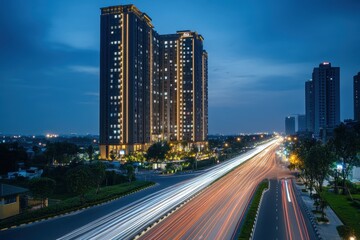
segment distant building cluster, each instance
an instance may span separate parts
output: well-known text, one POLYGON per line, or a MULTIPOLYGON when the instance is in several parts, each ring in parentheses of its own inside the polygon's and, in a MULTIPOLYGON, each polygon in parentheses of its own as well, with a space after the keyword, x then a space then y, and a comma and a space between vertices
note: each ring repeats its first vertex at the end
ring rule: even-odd
MULTIPOLYGON (((340 124, 340 67, 333 67, 330 62, 323 62, 313 69, 312 79, 305 82, 305 115, 297 114, 297 125, 298 127, 296 132, 303 134, 310 135, 318 139, 326 140, 333 135, 334 128, 340 124)), ((360 72, 354 76, 354 91, 353 95, 354 99, 354 121, 360 121, 360 72)), ((292 117, 290 121, 286 116, 285 123, 286 135, 292 135, 295 129, 292 124, 292 117)))
POLYGON ((101 9, 100 64, 100 150, 102 159, 109 159, 111 154, 126 154, 133 151, 146 149, 151 143, 161 140, 170 141, 184 141, 202 144, 207 140, 208 128, 208 84, 207 53, 203 48, 203 37, 199 34, 190 30, 178 31, 174 34, 160 35, 154 30, 150 17, 132 5, 110 6, 101 9))
POLYGON ((291 135, 295 134, 295 117, 293 116, 287 116, 285 119, 285 131, 286 135, 291 135))

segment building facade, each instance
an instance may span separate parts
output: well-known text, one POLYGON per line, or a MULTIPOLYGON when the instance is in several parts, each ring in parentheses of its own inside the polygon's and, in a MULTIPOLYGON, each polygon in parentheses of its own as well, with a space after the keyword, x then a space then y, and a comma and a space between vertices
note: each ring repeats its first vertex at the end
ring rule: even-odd
POLYGON ((178 31, 176 34, 160 35, 161 55, 161 66, 160 75, 162 93, 161 122, 161 130, 164 140, 177 141, 199 142, 206 141, 207 135, 207 111, 208 107, 207 96, 207 54, 203 47, 203 37, 195 32, 187 30, 183 31, 178 31))
POLYGON ((306 131, 309 132, 314 132, 314 118, 315 120, 314 113, 314 102, 313 85, 313 81, 311 80, 305 82, 305 109, 306 127, 306 131))
POLYGON ((294 135, 295 133, 295 117, 291 116, 287 116, 285 119, 285 134, 288 135, 294 135))
POLYGON ((306 130, 306 116, 301 114, 302 115, 298 115, 297 118, 298 125, 297 132, 305 132, 306 130))
POLYGON ((340 124, 340 67, 331 67, 331 63, 327 62, 322 62, 319 66, 314 68, 312 75, 312 81, 305 82, 306 108, 307 129, 314 134, 315 138, 321 138, 325 140, 331 135, 334 128, 340 124))
POLYGON ((154 142, 161 140, 201 142, 206 141, 207 135, 207 55, 203 48, 203 39, 201 35, 190 31, 179 31, 175 34, 165 35, 159 35, 153 28, 150 17, 132 5, 124 5, 101 8, 100 75, 100 148, 101 158, 105 159, 118 158, 122 155, 133 151, 144 150, 154 142))
POLYGON ((353 88, 354 92, 353 91, 354 105, 354 120, 356 121, 360 121, 360 71, 358 74, 354 76, 354 84, 353 88))

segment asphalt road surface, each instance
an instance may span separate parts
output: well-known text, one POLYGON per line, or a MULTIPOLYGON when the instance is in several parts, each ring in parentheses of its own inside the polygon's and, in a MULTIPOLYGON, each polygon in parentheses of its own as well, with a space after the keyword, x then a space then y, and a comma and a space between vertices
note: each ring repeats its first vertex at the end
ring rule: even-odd
POLYGON ((239 221, 241 221, 250 200, 257 185, 265 178, 272 174, 272 171, 276 169, 275 155, 275 151, 279 144, 275 143, 256 156, 246 162, 207 188, 195 198, 159 223, 139 239, 187 239, 191 240, 198 239, 232 239, 237 229, 239 221))
POLYGON ((288 240, 301 240, 318 239, 310 222, 304 213, 303 207, 301 203, 301 199, 293 185, 293 180, 290 178, 287 179, 283 178, 281 179, 274 179, 270 181, 270 189, 264 195, 257 223, 255 228, 254 239, 257 240, 269 239, 288 240))

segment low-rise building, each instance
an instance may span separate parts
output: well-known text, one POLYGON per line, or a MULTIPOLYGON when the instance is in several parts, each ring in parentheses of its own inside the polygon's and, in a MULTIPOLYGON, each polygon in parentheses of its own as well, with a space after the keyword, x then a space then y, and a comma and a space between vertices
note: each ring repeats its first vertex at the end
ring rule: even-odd
POLYGON ((23 188, 10 185, 6 184, 0 184, 0 219, 2 219, 10 217, 16 215, 20 213, 20 194, 22 194, 28 192, 28 189, 23 188))
POLYGON ((31 167, 28 169, 23 169, 19 168, 19 171, 13 172, 8 172, 8 179, 14 179, 18 177, 22 177, 30 179, 41 177, 43 170, 36 167, 31 167))

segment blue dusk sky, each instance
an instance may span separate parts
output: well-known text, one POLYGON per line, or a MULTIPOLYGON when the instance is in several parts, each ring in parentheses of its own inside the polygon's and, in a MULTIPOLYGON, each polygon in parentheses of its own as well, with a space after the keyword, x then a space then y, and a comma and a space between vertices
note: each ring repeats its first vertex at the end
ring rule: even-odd
POLYGON ((204 35, 204 45, 209 55, 209 132, 228 134, 244 132, 271 131, 284 131, 284 117, 289 114, 304 113, 304 82, 311 78, 312 71, 320 62, 327 61, 341 68, 341 119, 353 118, 353 76, 360 71, 360 0, 303 0, 223 1, 207 0, 152 0, 134 1, 94 0, 63 0, 59 1, 39 0, 5 0, 0 2, 0 133, 28 134, 59 133, 98 134, 99 123, 99 41, 100 7, 132 3, 152 18, 156 30, 161 34, 174 33, 178 30, 190 29, 204 35))

